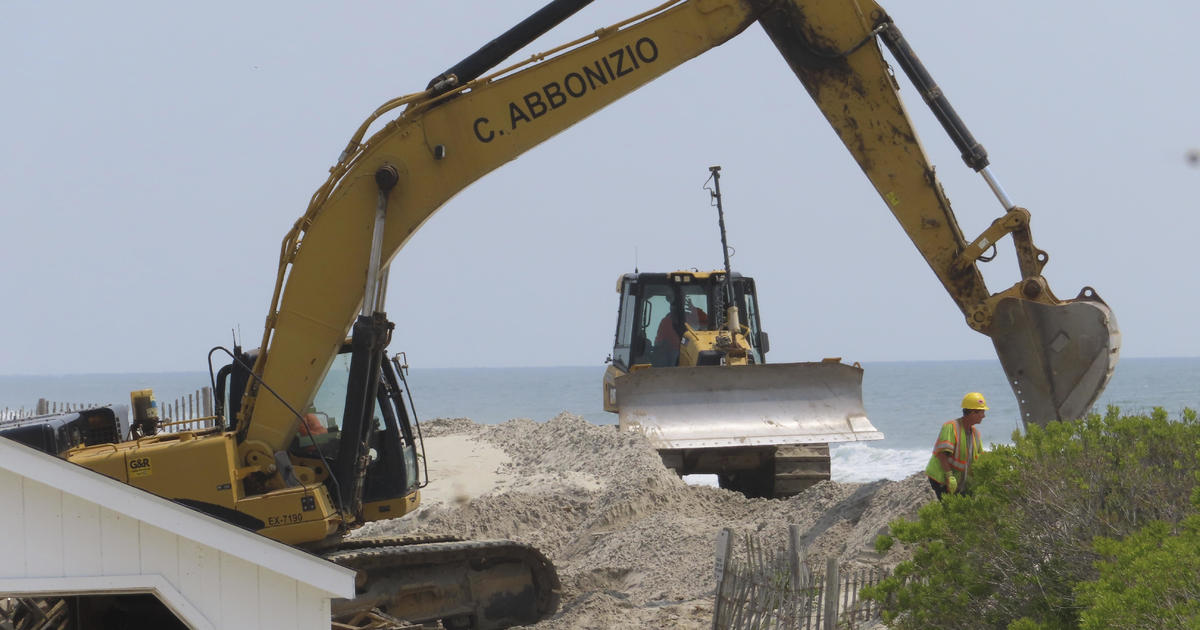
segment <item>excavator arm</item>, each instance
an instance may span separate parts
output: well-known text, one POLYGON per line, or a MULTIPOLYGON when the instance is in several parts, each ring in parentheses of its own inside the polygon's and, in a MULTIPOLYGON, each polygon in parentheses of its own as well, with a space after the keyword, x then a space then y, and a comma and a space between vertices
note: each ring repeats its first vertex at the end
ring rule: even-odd
POLYGON ((1062 301, 1055 297, 1041 271, 1050 257, 1034 245, 1030 230, 1030 212, 1013 204, 988 169, 988 155, 966 127, 887 13, 871 0, 835 3, 806 0, 776 3, 759 18, 760 23, 964 315, 969 326, 991 338, 1017 399, 1024 424, 1076 418, 1086 413, 1109 381, 1118 358, 1120 337, 1113 314, 1092 288, 1086 286, 1074 300, 1062 301), (984 177, 1006 212, 970 242, 965 238, 906 113, 890 68, 883 59, 878 41, 886 45, 961 152, 964 162, 984 177), (991 294, 978 267, 991 246, 1011 234, 1021 279, 1010 288, 991 294))
POLYGON ((1028 237, 1028 213, 1015 207, 980 239, 965 240, 907 118, 875 36, 886 33, 887 15, 871 2, 800 0, 673 0, 642 14, 483 77, 441 75, 426 90, 387 102, 360 126, 306 211, 283 240, 276 286, 254 372, 258 377, 243 401, 238 427, 241 457, 267 457, 283 448, 296 433, 296 410, 309 403, 364 301, 381 302, 383 281, 370 286, 373 230, 377 209, 387 207, 379 252, 385 279, 387 262, 437 209, 469 184, 682 63, 714 48, 759 20, 968 319, 968 325, 995 338, 1007 370, 1014 355, 1021 366, 1008 371, 1021 400, 1034 399, 1028 419, 1041 421, 1073 415, 1079 405, 1063 407, 1066 400, 1090 404, 1102 389, 1117 354, 1111 314, 1095 296, 1064 304, 1053 297, 1039 273, 1046 259, 1028 237), (1021 254, 1022 283, 995 295, 988 293, 975 261, 990 242, 1011 232, 1021 254), (1045 356, 1048 348, 1072 352, 1080 336, 1100 340, 1094 364, 1107 369, 1103 378, 1082 382, 1073 374, 1059 378, 1062 365, 1045 356), (1058 312, 1083 304, 1084 332, 1064 330, 1058 312), (386 172, 394 187, 381 189, 376 174, 386 172), (270 386, 274 396, 259 391, 258 380, 270 386), (1031 332, 1029 327, 1043 324, 1046 331, 1031 332), (1092 319, 1108 322, 1100 331, 1092 319), (1073 381, 1066 394, 1060 382, 1073 381))

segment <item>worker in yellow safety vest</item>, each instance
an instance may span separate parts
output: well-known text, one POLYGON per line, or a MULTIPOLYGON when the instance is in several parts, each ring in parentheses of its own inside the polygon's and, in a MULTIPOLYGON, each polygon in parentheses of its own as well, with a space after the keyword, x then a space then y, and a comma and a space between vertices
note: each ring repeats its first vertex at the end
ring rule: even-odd
POLYGON ((979 457, 982 449, 980 435, 976 426, 983 420, 988 409, 984 396, 977 392, 967 393, 962 402, 962 417, 943 423, 926 470, 931 486, 940 500, 945 493, 955 494, 966 492, 971 464, 979 457))

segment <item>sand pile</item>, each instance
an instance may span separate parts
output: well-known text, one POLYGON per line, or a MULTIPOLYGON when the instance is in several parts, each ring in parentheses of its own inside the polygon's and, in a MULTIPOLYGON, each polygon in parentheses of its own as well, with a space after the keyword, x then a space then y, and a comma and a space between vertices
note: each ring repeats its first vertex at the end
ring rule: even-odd
POLYGON ((437 420, 423 425, 432 482, 423 493, 423 508, 411 517, 369 524, 360 535, 382 535, 412 532, 447 533, 466 538, 505 538, 534 544, 549 556, 558 568, 564 591, 559 614, 532 627, 559 630, 642 628, 702 629, 710 627, 714 581, 714 540, 722 527, 731 527, 739 539, 743 532, 754 533, 762 540, 786 544, 788 525, 799 525, 812 567, 823 568, 827 557, 836 557, 845 567, 892 567, 902 558, 903 549, 895 548, 883 557, 873 551, 873 541, 895 518, 911 516, 934 496, 921 473, 904 480, 854 484, 824 482, 789 500, 748 499, 739 494, 707 486, 690 486, 663 466, 659 457, 640 434, 620 433, 612 426, 595 426, 576 416, 563 414, 545 423, 519 419, 488 427, 463 419, 437 420))

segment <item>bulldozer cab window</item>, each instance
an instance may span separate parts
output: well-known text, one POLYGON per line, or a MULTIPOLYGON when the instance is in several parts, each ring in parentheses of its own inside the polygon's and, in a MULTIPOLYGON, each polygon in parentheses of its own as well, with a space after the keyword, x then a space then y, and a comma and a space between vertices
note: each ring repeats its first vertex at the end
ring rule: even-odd
POLYGON ((623 292, 612 358, 614 363, 620 367, 627 370, 631 365, 631 356, 634 334, 634 325, 637 320, 637 312, 635 307, 636 297, 632 292, 632 283, 626 283, 623 292))
POLYGON ((709 330, 715 318, 710 317, 709 296, 705 286, 698 284, 690 283, 679 285, 679 290, 683 298, 679 315, 681 321, 689 325, 696 330, 709 330))
POLYGON ((631 365, 648 363, 655 367, 672 367, 678 364, 680 341, 685 323, 698 330, 704 330, 710 326, 709 307, 709 296, 704 286, 698 283, 679 285, 663 280, 642 283, 632 346, 633 359, 631 365))
POLYGON ((760 326, 758 309, 752 283, 746 292, 740 296, 744 313, 742 324, 748 327, 749 333, 748 337, 751 343, 751 354, 754 363, 760 364, 765 362, 764 355, 760 346, 760 326))
POLYGON ((656 367, 674 366, 678 358, 679 335, 675 330, 675 320, 671 304, 676 300, 671 287, 667 286, 647 286, 640 303, 636 332, 640 337, 634 348, 636 355, 633 361, 634 365, 648 363, 656 367))

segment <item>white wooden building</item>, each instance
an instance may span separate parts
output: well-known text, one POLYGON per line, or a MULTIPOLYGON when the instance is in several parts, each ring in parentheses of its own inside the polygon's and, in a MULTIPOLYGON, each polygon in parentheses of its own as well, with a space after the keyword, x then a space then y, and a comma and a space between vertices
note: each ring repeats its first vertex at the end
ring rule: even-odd
POLYGON ((63 595, 152 594, 190 628, 207 630, 265 628, 329 630, 331 598, 354 596, 354 572, 306 553, 12 441, 0 437, 0 597, 63 595))

